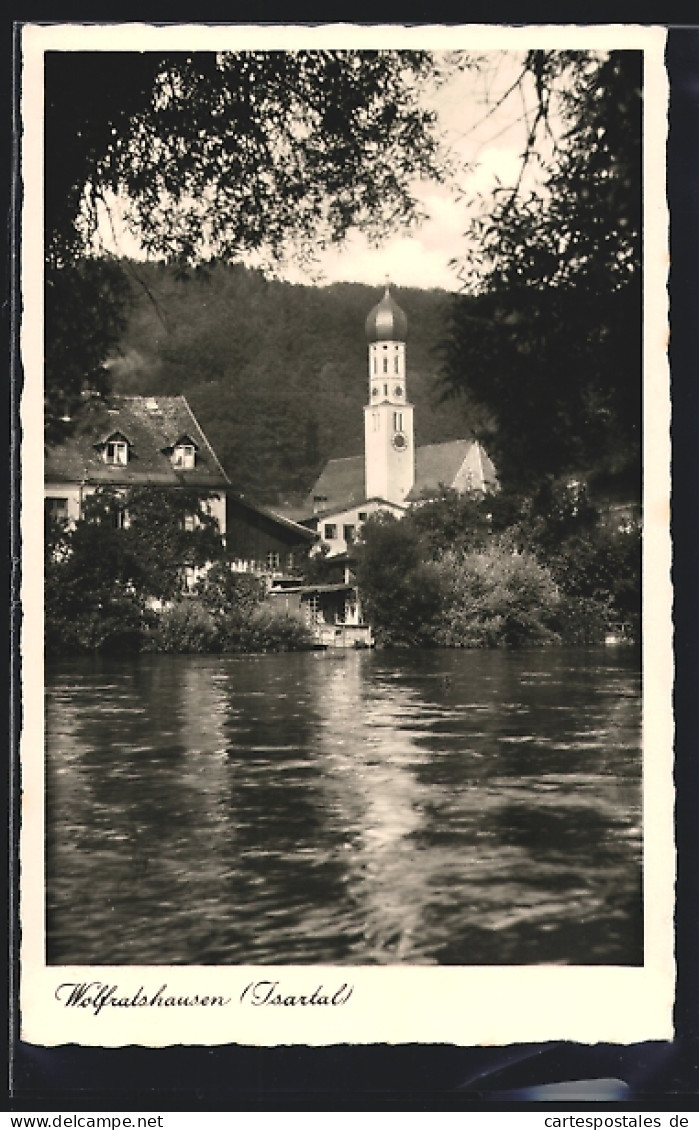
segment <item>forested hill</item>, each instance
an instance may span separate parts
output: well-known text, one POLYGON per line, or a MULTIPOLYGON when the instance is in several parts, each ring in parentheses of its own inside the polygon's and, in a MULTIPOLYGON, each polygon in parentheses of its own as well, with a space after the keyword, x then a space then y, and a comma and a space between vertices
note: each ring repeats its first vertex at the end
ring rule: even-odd
MULTIPOLYGON (((260 273, 240 266, 210 265, 205 270, 185 272, 153 264, 127 264, 134 288, 134 306, 119 356, 110 361, 113 391, 124 394, 185 395, 230 477, 234 489, 263 504, 306 493, 328 458, 359 454, 363 449, 363 409, 368 393, 367 347, 363 328, 368 311, 382 297, 382 288, 348 283, 315 288, 268 280, 260 273)), ((408 393, 414 405, 417 444, 467 437, 474 422, 460 401, 440 402, 440 347, 444 338, 450 301, 448 292, 394 288, 394 295, 408 316, 408 393)))

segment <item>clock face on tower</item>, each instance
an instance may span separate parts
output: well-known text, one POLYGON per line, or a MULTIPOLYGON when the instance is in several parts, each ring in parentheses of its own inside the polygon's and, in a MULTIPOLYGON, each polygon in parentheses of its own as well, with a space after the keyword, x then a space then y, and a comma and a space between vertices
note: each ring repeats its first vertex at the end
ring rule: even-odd
POLYGON ((408 443, 407 437, 404 432, 398 431, 392 436, 392 443, 395 449, 399 451, 407 449, 408 443))

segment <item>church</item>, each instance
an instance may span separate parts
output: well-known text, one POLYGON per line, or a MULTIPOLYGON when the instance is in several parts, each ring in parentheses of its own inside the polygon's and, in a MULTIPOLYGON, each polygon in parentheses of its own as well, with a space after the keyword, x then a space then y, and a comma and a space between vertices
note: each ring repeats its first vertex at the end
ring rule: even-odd
POLYGON ((482 495, 498 489, 496 472, 486 452, 475 438, 418 446, 414 442, 414 409, 409 399, 406 347, 408 324, 406 315, 394 299, 387 284, 384 296, 369 313, 365 325, 368 348, 368 395, 364 413, 364 455, 332 459, 326 465, 306 499, 303 524, 314 530, 332 556, 343 554, 356 539, 363 523, 372 514, 380 510, 401 518, 410 506, 439 495, 442 490, 451 488, 462 494, 482 495))

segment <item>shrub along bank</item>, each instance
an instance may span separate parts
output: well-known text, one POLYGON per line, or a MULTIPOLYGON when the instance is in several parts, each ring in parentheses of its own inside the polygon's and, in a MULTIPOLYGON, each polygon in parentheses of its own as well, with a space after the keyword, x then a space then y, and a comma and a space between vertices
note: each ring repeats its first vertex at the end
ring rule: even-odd
POLYGON ((45 649, 48 657, 88 653, 117 654, 141 651, 186 652, 257 652, 298 650, 310 646, 310 634, 304 622, 264 604, 264 586, 258 578, 233 573, 226 562, 224 546, 202 500, 193 493, 165 491, 134 490, 125 495, 102 489, 87 500, 84 515, 71 530, 51 519, 47 520, 45 544, 45 649), (182 593, 183 569, 199 567, 214 562, 192 592, 182 593), (126 526, 120 517, 128 514, 126 526))
POLYGON ((580 486, 551 483, 537 499, 504 493, 477 501, 448 492, 411 510, 400 522, 389 515, 373 515, 362 529, 362 543, 357 546, 357 576, 366 617, 373 624, 378 644, 387 646, 512 647, 554 644, 581 645, 601 643, 611 631, 632 642, 640 637, 641 603, 640 585, 641 541, 639 528, 611 528, 580 486))
MULTIPOLYGON (((448 492, 411 510, 400 522, 387 515, 375 515, 364 524, 361 541, 355 548, 357 578, 365 614, 380 646, 514 647, 556 644, 581 645, 600 643, 610 631, 632 641, 640 636, 640 529, 611 528, 581 490, 550 483, 546 494, 532 500, 505 493, 478 501, 448 492)), ((164 491, 159 499, 134 490, 126 499, 101 490, 89 500, 84 516, 71 531, 49 521, 46 540, 46 651, 48 656, 97 652, 262 652, 306 649, 313 643, 306 623, 265 603, 263 581, 231 570, 220 537, 200 498, 164 491), (182 594, 182 569, 211 563, 193 592, 182 594), (128 525, 114 519, 126 509, 128 525)), ((324 564, 319 557, 308 569, 320 581, 324 564)))
POLYGON ((264 584, 256 577, 232 572, 224 562, 214 566, 198 585, 195 593, 180 598, 157 612, 151 610, 147 616, 143 645, 145 650, 164 652, 213 652, 250 653, 305 650, 311 646, 312 641, 309 629, 303 620, 264 603, 264 584))

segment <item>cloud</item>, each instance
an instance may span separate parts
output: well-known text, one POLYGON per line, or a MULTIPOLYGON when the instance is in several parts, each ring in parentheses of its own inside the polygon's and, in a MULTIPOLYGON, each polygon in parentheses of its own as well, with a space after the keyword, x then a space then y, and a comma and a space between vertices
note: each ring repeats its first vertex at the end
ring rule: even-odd
MULTIPOLYGON (((453 242, 450 248, 449 232, 454 232, 454 222, 450 225, 428 225, 403 236, 394 236, 388 239, 378 248, 372 246, 361 234, 351 237, 342 250, 334 250, 319 254, 315 279, 327 283, 338 281, 361 282, 377 287, 384 286, 387 276, 396 287, 407 286, 426 289, 439 288, 454 290, 459 288, 458 277, 448 266, 448 260, 454 251, 453 242)), ((296 267, 283 272, 283 277, 297 283, 310 282, 309 276, 296 267)))
MULTIPOLYGON (((353 233, 342 246, 320 251, 314 270, 306 272, 291 263, 278 274, 294 283, 357 281, 380 287, 388 274, 396 286, 459 290, 461 285, 456 271, 448 265, 452 259, 467 259, 468 247, 465 236, 478 195, 488 196, 498 184, 515 185, 519 174, 523 144, 522 127, 507 107, 490 117, 486 109, 511 82, 519 64, 516 56, 499 53, 489 72, 461 71, 437 92, 424 92, 432 101, 459 165, 468 165, 468 171, 459 177, 463 195, 457 196, 454 186, 417 183, 412 188, 428 217, 421 226, 403 234, 389 235, 378 250, 360 233, 353 233)), ((113 224, 100 228, 106 244, 121 254, 142 258, 138 245, 125 231, 119 203, 115 202, 113 224)), ((242 260, 253 266, 263 266, 262 259, 246 256, 242 260)))

